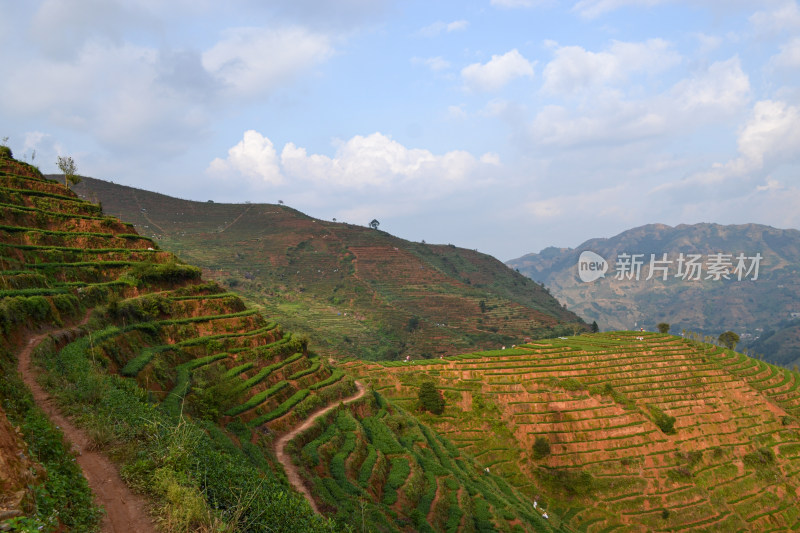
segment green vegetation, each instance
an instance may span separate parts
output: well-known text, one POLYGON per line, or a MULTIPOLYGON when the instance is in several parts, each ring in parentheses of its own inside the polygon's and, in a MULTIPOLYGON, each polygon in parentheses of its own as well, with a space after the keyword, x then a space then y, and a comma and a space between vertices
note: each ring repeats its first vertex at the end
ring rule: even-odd
POLYGON ((445 401, 441 393, 433 382, 427 381, 421 384, 418 392, 419 408, 437 415, 443 414, 445 406, 445 401))
POLYGON ((460 248, 409 242, 367 227, 316 220, 283 205, 189 202, 87 178, 76 189, 101 200, 105 209, 133 223, 150 237, 157 235, 160 247, 178 254, 184 260, 212 272, 218 281, 242 294, 288 330, 308 337, 316 354, 337 358, 344 354, 372 360, 430 359, 483 349, 494 349, 536 339, 588 331, 588 327, 538 285, 489 256, 460 248))
POLYGON ((542 436, 538 436, 535 440, 533 447, 533 457, 536 459, 541 459, 551 454, 551 449, 549 441, 546 437, 542 436))

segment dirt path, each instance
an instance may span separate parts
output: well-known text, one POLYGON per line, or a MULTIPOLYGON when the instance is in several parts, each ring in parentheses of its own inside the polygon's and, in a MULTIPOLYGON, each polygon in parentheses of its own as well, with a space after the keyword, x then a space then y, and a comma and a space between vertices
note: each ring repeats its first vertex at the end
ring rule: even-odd
POLYGON ((364 396, 367 391, 366 387, 358 381, 354 381, 358 389, 355 394, 343 400, 331 404, 313 413, 301 424, 279 438, 276 444, 275 452, 278 459, 284 467, 289 481, 294 488, 305 496, 314 511, 319 515, 320 512, 310 492, 303 483, 297 469, 289 457, 285 452, 285 445, 295 437, 302 432, 310 428, 317 419, 336 407, 341 403, 350 403, 364 396))
POLYGON ((91 441, 84 431, 77 428, 58 409, 49 395, 36 380, 37 373, 31 362, 31 352, 45 338, 52 333, 59 333, 55 331, 37 335, 31 338, 18 355, 18 370, 26 384, 32 392, 35 402, 46 414, 52 423, 59 427, 78 455, 77 462, 81 468, 95 497, 95 501, 106 510, 101 523, 101 532, 108 533, 136 532, 141 533, 155 533, 156 529, 147 512, 144 499, 134 494, 121 479, 116 466, 103 455, 90 449, 91 441))

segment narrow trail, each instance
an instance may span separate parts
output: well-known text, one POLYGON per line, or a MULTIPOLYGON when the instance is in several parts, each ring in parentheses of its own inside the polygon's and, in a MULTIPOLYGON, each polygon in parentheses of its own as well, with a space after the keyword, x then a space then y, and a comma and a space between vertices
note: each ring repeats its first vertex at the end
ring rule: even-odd
POLYGON ((294 488, 305 496, 314 511, 318 514, 320 513, 315 501, 310 492, 303 483, 298 471, 288 455, 285 451, 285 446, 295 437, 312 426, 316 420, 338 406, 340 402, 346 404, 357 400, 364 396, 367 391, 366 387, 358 381, 354 381, 358 389, 355 394, 338 402, 333 403, 313 413, 301 424, 294 428, 289 432, 281 436, 276 443, 275 453, 285 470, 290 483, 294 488))
POLYGON ((147 512, 145 500, 131 491, 120 477, 116 466, 102 454, 91 449, 92 441, 84 431, 79 429, 59 411, 53 400, 35 379, 38 373, 32 365, 31 356, 32 352, 41 341, 51 334, 67 331, 73 328, 66 328, 62 330, 46 332, 30 338, 27 345, 18 353, 18 371, 25 383, 32 392, 35 402, 45 413, 53 424, 59 427, 77 455, 77 463, 81 468, 95 497, 95 501, 105 509, 105 514, 101 522, 101 532, 106 533, 121 533, 134 531, 138 533, 155 533, 156 529, 147 512))
POLYGON ((219 233, 223 233, 224 232, 228 229, 235 224, 245 215, 252 209, 252 204, 245 209, 245 211, 238 215, 233 221, 229 223, 220 230, 219 229, 219 233))

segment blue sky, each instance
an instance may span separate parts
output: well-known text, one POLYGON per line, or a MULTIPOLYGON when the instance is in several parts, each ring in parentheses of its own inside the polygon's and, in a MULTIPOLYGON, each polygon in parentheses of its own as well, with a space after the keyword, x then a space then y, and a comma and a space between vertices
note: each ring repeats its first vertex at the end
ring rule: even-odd
POLYGON ((376 217, 384 230, 405 238, 475 248, 506 260, 549 246, 572 246, 646 223, 763 223, 783 228, 800 227, 800 7, 796 0, 489 0, 418 2, 379 0, 235 0, 221 4, 207 0, 46 0, 32 1, 0 0, 0 62, 0 130, 17 157, 30 159, 45 172, 55 172, 57 155, 73 155, 80 173, 193 200, 283 202, 310 215, 365 225, 376 217))

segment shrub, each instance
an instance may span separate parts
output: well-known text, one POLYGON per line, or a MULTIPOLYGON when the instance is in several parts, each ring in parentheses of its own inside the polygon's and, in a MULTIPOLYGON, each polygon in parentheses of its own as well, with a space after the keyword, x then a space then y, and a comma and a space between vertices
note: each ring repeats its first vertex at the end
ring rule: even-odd
POLYGON ((541 436, 536 437, 535 442, 533 446, 533 454, 535 459, 541 459, 545 457, 551 453, 551 449, 549 441, 547 438, 547 437, 541 436))
POLYGON ((419 408, 422 410, 428 411, 434 414, 439 415, 444 412, 445 402, 441 393, 433 382, 427 381, 421 384, 418 394, 419 408))
POLYGON ((675 434, 674 424, 677 418, 667 415, 664 411, 659 408, 654 406, 649 407, 654 422, 661 430, 665 434, 675 434))

